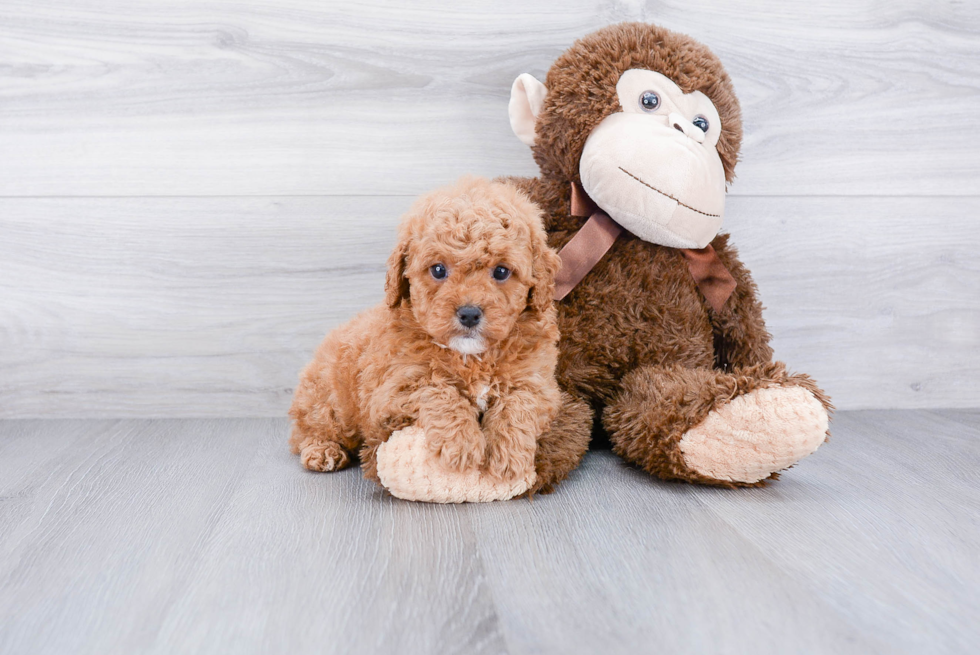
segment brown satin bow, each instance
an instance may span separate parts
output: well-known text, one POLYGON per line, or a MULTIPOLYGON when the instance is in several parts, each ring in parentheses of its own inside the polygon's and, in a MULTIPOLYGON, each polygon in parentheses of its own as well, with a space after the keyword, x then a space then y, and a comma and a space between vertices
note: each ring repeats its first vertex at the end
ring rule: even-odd
MULTIPOLYGON (((624 230, 595 204, 578 183, 572 183, 571 202, 571 216, 590 216, 585 224, 559 252, 562 266, 556 278, 555 300, 562 300, 601 259, 624 230)), ((715 312, 720 312, 737 286, 734 278, 721 261, 711 244, 701 249, 679 249, 686 260, 691 274, 702 293, 715 312)))

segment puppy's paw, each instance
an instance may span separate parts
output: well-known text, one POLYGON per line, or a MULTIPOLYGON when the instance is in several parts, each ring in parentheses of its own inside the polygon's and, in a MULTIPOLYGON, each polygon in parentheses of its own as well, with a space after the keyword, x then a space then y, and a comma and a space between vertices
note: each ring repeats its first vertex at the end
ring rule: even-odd
POLYGON ((489 451, 489 455, 485 468, 487 473, 498 480, 511 480, 525 477, 529 472, 534 470, 534 449, 521 448, 515 450, 512 444, 502 445, 498 439, 492 442, 489 451))
POLYGON ((428 446, 431 453, 439 459, 441 465, 447 470, 460 472, 479 468, 485 459, 486 441, 480 429, 453 432, 445 431, 436 431, 431 429, 426 432, 429 438, 428 446))
POLYGON ((350 455, 338 444, 330 442, 323 444, 310 444, 303 446, 300 453, 302 465, 309 470, 328 472, 343 469, 350 465, 350 455))

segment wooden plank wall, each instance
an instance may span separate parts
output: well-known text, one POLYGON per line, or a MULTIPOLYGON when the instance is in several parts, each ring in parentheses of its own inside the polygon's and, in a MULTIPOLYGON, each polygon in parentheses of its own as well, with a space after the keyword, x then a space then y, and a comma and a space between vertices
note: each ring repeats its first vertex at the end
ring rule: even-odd
POLYGON ((510 82, 522 71, 542 77, 553 59, 576 38, 606 24, 633 19, 654 21, 700 38, 724 60, 742 100, 746 138, 726 222, 761 288, 778 357, 822 382, 839 408, 960 407, 980 405, 980 267, 972 245, 980 234, 980 10, 978 2, 839 0, 803 5, 790 1, 630 2, 571 0, 562 3, 501 0, 420 3, 241 0, 231 1, 7 0, 0 5, 0 417, 71 416, 270 416, 284 413, 299 369, 326 330, 380 299, 384 261, 398 217, 417 194, 466 174, 535 174, 529 152, 509 131, 506 108, 510 82))

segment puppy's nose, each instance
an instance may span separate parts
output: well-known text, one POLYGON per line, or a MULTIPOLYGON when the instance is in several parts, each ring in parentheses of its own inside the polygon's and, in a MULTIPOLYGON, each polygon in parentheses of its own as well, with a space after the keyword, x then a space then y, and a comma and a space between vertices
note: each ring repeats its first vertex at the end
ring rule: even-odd
POLYGON ((468 328, 471 328, 477 325, 480 321, 482 317, 482 311, 479 307, 471 305, 468 305, 458 308, 456 314, 458 319, 462 325, 468 328))

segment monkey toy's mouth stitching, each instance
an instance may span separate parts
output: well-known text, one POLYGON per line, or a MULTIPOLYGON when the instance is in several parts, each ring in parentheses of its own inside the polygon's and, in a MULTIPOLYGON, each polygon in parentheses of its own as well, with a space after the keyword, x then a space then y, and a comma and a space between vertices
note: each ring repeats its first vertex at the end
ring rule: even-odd
POLYGON ((720 218, 720 215, 712 214, 699 210, 686 204, 674 197, 657 189, 634 175, 628 171, 621 167, 618 167, 620 171, 652 190, 676 202, 681 206, 703 215, 714 218, 720 218))

